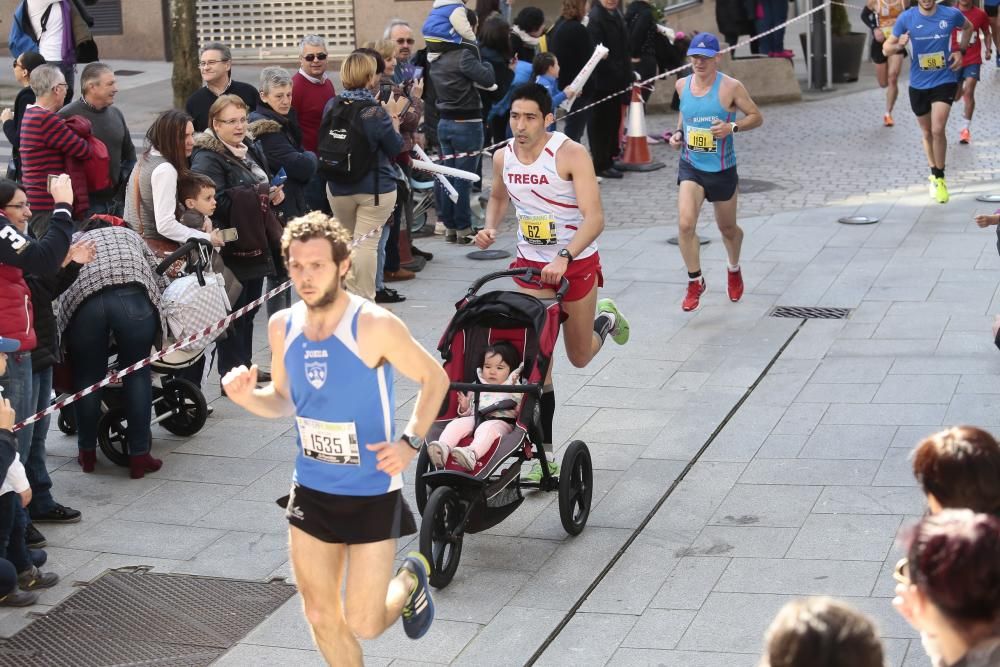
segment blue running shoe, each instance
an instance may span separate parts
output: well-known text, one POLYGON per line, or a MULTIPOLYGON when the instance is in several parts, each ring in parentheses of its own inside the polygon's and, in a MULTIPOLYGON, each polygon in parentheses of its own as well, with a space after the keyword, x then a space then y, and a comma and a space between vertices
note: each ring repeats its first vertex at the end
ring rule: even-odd
POLYGON ((403 562, 399 571, 407 570, 413 578, 415 585, 402 610, 402 615, 404 630, 410 639, 418 639, 425 635, 434 620, 435 608, 429 589, 428 576, 430 565, 424 556, 418 552, 409 552, 403 562))

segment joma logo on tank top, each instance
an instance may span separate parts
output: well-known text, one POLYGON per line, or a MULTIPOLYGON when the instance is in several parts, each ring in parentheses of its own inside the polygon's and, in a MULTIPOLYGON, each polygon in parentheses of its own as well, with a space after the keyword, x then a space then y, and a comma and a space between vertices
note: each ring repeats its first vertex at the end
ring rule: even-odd
POLYGON ((548 185, 549 181, 545 175, 546 174, 532 174, 508 173, 507 176, 509 183, 513 184, 530 185, 548 185))

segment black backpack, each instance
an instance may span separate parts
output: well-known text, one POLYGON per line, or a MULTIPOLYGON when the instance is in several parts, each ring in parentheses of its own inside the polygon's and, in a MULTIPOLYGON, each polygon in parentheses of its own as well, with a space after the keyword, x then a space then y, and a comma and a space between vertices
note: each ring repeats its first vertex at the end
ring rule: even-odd
POLYGON ((362 180, 368 172, 377 169, 378 153, 370 144, 361 117, 362 113, 370 107, 375 106, 375 102, 352 100, 338 97, 321 122, 317 149, 319 165, 318 169, 327 179, 342 183, 356 183, 362 180))

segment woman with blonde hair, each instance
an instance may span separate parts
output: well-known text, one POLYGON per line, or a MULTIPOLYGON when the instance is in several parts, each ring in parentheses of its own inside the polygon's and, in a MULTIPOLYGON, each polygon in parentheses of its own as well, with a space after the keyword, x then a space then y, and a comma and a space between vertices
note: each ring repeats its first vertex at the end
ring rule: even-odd
POLYGON ((343 90, 329 102, 324 112, 323 128, 335 123, 339 127, 349 127, 351 119, 360 119, 371 158, 364 173, 345 175, 344 165, 331 161, 331 155, 324 155, 322 141, 319 148, 321 169, 326 166, 328 197, 336 218, 353 236, 356 245, 353 252, 351 269, 346 282, 348 291, 372 300, 376 298, 376 274, 378 267, 378 252, 381 235, 373 231, 385 224, 392 214, 396 200, 396 182, 392 159, 403 150, 403 139, 400 134, 401 114, 408 100, 390 95, 387 101, 379 102, 372 91, 377 89, 380 75, 375 57, 366 53, 353 52, 340 67, 343 90))

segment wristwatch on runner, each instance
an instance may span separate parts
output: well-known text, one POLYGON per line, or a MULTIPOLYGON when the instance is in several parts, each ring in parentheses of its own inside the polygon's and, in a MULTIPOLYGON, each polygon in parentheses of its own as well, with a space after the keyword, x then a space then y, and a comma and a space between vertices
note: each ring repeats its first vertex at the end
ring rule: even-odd
POLYGON ((735 134, 739 131, 739 127, 736 122, 732 122, 731 125, 731 133, 735 134))
POLYGON ((416 435, 406 434, 405 433, 401 436, 401 440, 407 443, 410 447, 416 451, 420 451, 424 446, 426 442, 424 438, 416 435))
POLYGON ((568 262, 573 262, 574 258, 567 248, 563 248, 556 254, 560 257, 566 258, 568 262))

